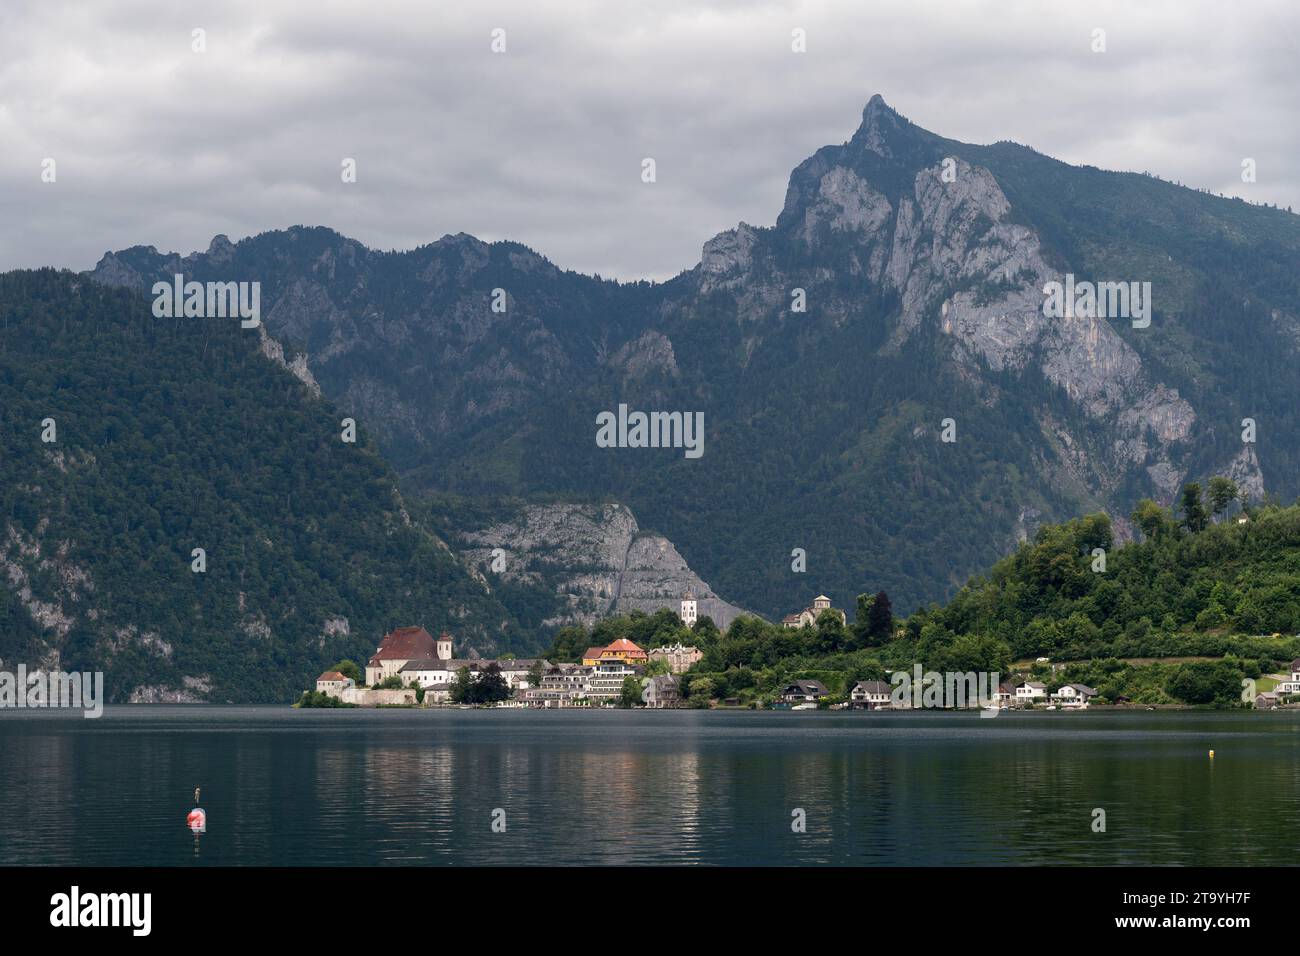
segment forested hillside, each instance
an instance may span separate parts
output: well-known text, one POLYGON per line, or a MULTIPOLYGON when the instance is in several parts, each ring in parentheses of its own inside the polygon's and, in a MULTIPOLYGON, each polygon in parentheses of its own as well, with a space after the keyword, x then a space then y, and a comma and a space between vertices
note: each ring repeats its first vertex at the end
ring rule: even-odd
POLYGON ((455 630, 459 650, 531 649, 502 607, 434 535, 410 518, 388 467, 363 429, 354 445, 341 441, 341 414, 263 353, 261 336, 232 319, 154 319, 147 297, 49 270, 0 275, 0 658, 6 663, 105 671, 110 699, 291 700, 326 665, 344 656, 365 660, 387 628, 408 623, 455 630), (205 551, 206 571, 191 570, 196 547, 205 551))
MULTIPOLYGON (((879 595, 860 595, 855 617, 846 628, 827 613, 811 628, 789 630, 750 618, 737 620, 723 636, 708 627, 686 636, 706 649, 687 682, 697 703, 724 696, 747 701, 771 700, 785 682, 798 678, 821 679, 833 697, 842 697, 857 680, 886 679, 894 670, 951 672, 996 671, 1006 677, 1017 667, 1054 687, 1077 680, 1101 689, 1104 700, 1122 696, 1150 704, 1240 704, 1241 681, 1285 669, 1300 653, 1300 506, 1265 506, 1238 513, 1230 485, 1217 478, 1208 497, 1194 484, 1183 491, 1176 513, 1145 500, 1132 515, 1144 539, 1116 547, 1109 518, 1099 514, 1040 529, 1032 540, 973 580, 945 605, 928 607, 886 628, 879 595)), ((610 622, 600 636, 634 630, 636 622, 610 622)), ((583 635, 569 636, 563 649, 580 644, 583 635)))

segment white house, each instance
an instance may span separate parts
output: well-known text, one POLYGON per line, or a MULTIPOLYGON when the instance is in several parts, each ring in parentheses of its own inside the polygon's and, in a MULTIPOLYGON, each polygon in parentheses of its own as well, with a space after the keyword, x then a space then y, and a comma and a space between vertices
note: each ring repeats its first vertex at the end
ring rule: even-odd
POLYGON ((1022 703, 1047 698, 1046 685, 1040 682, 1030 681, 1018 685, 1015 689, 1015 698, 1018 703, 1022 703))
POLYGON ((891 685, 883 681, 858 681, 850 692, 851 705, 856 708, 873 709, 887 709, 891 707, 892 700, 891 693, 891 685))
POLYGON ((327 671, 318 677, 316 683, 316 691, 332 696, 339 697, 344 689, 356 686, 354 680, 337 671, 327 671))
POLYGON ((1082 684, 1075 683, 1062 685, 1051 698, 1053 702, 1064 708, 1075 708, 1082 709, 1088 706, 1090 699, 1097 696, 1097 690, 1082 684))
POLYGON ((1274 690, 1275 693, 1283 695, 1292 694, 1300 694, 1300 658, 1291 662, 1289 667, 1290 675, 1288 679, 1279 682, 1274 690))
POLYGON ((823 684, 818 680, 797 680, 790 683, 784 688, 781 695, 783 700, 789 703, 815 703, 821 697, 826 696, 828 692, 823 684))

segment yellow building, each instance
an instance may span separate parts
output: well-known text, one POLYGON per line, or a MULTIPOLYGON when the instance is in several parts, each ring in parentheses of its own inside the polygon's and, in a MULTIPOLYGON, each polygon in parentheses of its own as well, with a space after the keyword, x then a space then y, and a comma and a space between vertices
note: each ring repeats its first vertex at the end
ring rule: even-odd
POLYGON ((646 651, 627 639, 619 639, 602 648, 588 648, 583 657, 582 662, 584 666, 594 667, 603 662, 620 662, 631 665, 644 665, 648 659, 646 651))

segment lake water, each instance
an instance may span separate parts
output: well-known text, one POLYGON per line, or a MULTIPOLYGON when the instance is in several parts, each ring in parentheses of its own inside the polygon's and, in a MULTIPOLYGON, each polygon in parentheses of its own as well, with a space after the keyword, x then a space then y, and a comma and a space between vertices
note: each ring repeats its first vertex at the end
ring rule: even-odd
POLYGON ((1258 864, 1295 862, 1300 833, 1300 714, 1170 712, 1005 713, 994 720, 963 713, 294 710, 286 707, 119 706, 93 721, 40 710, 0 712, 0 864, 169 865, 546 864, 1096 864, 1258 864), (196 838, 184 824, 197 785, 208 816, 208 832, 196 838), (1106 832, 1093 832, 1094 807, 1105 810, 1106 832), (806 833, 792 832, 796 809, 806 816, 806 833), (505 832, 492 830, 497 809, 504 811, 505 832))

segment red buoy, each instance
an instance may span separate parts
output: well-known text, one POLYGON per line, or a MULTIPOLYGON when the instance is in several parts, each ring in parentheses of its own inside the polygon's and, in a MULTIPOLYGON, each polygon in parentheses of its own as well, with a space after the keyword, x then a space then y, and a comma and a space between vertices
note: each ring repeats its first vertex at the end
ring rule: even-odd
POLYGON ((200 832, 206 829, 206 814, 204 810, 196 807, 187 814, 187 824, 193 831, 200 832))

